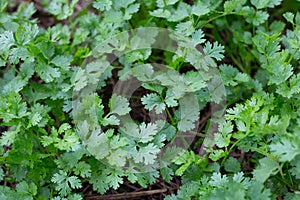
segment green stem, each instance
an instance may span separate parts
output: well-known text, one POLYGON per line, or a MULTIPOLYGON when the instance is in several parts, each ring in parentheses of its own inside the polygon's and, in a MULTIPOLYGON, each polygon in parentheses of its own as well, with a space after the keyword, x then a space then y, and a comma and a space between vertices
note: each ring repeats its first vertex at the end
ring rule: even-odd
POLYGON ((267 152, 264 151, 264 150, 254 147, 248 146, 244 146, 244 145, 241 147, 249 149, 252 151, 254 151, 263 155, 270 158, 271 159, 277 162, 279 162, 279 160, 275 157, 267 152))
POLYGON ((299 50, 300 48, 297 48, 293 54, 291 56, 288 61, 288 64, 292 61, 294 57, 299 50))
POLYGON ((282 179, 287 186, 292 190, 294 191, 293 187, 289 184, 287 180, 286 180, 282 170, 282 168, 284 164, 284 162, 279 168, 280 176, 281 174, 282 179))
POLYGON ((175 123, 174 119, 171 114, 167 107, 166 108, 166 112, 171 121, 172 125, 176 124, 175 123))
POLYGON ((191 133, 196 135, 195 136, 207 137, 206 136, 208 135, 198 132, 194 131, 190 130, 192 131, 188 131, 191 133))
POLYGON ((7 65, 12 69, 18 74, 20 74, 20 72, 14 65, 10 65, 8 61, 7 64, 7 65))
POLYGON ((208 20, 203 24, 201 26, 198 24, 197 23, 195 27, 198 28, 202 28, 209 23, 217 19, 228 15, 235 14, 237 13, 233 12, 230 12, 232 13, 223 13, 220 15, 218 15, 208 20))
POLYGON ((190 148, 190 146, 188 142, 186 140, 182 135, 181 133, 180 136, 180 137, 184 144, 186 149, 190 148))
POLYGON ((235 58, 234 57, 231 53, 229 55, 232 60, 242 72, 247 74, 247 72, 240 62, 235 58))
POLYGON ((292 179, 290 171, 286 172, 288 173, 290 181, 291 181, 291 185, 294 189, 294 186, 293 179, 292 179))
POLYGON ((249 136, 251 132, 249 131, 247 132, 246 133, 246 134, 235 142, 233 144, 227 152, 226 150, 226 154, 223 159, 221 163, 221 166, 223 166, 230 153, 237 144, 244 139, 249 136))

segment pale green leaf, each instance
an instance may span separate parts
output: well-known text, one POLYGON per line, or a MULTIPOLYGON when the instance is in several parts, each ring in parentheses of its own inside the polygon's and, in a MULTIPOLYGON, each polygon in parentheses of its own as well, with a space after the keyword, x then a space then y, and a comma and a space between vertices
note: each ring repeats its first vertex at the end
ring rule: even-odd
POLYGON ((129 106, 129 104, 128 100, 124 97, 114 94, 113 94, 111 98, 109 103, 112 114, 113 113, 120 115, 125 115, 129 113, 131 109, 129 106))
POLYGON ((259 160, 259 166, 257 166, 253 172, 253 175, 256 180, 263 183, 264 182, 268 179, 270 175, 274 174, 279 167, 279 164, 275 161, 269 158, 270 157, 266 157, 259 160))

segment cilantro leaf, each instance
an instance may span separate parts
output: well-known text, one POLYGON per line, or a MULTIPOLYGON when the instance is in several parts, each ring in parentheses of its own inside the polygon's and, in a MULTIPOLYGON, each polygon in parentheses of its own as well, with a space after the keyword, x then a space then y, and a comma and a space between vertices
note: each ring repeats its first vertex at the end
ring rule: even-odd
POLYGON ((276 171, 279 167, 279 164, 275 161, 267 157, 266 157, 259 160, 259 166, 255 168, 255 170, 253 172, 254 177, 257 181, 262 182, 262 183, 266 181, 269 176, 276 172, 276 171))
POLYGON ((112 113, 113 113, 117 114, 121 116, 121 115, 125 115, 129 113, 131 109, 129 106, 129 104, 128 100, 124 97, 115 94, 114 93, 110 99, 109 105, 112 113))
POLYGON ((225 13, 229 13, 239 8, 245 4, 246 2, 246 0, 229 0, 225 2, 224 5, 224 9, 225 13))
POLYGON ((61 73, 60 72, 58 69, 51 66, 43 62, 41 62, 35 66, 35 70, 41 78, 43 80, 47 83, 54 81, 54 79, 60 77, 61 73))
POLYGON ((224 54, 224 45, 223 47, 220 43, 219 45, 218 42, 214 42, 213 45, 211 43, 207 42, 207 44, 206 42, 203 50, 205 54, 210 56, 214 58, 218 61, 222 60, 223 56, 224 58, 223 52, 224 54))
POLYGON ((55 57, 51 60, 52 63, 58 67, 61 67, 63 70, 68 71, 70 67, 70 64, 72 60, 72 57, 69 55, 65 56, 59 55, 55 57))
POLYGON ((263 183, 255 181, 252 181, 249 185, 249 187, 247 191, 247 196, 248 196, 250 200, 270 200, 271 198, 271 193, 270 189, 264 188, 264 187, 263 183))
POLYGON ((23 199, 33 199, 33 198, 37 193, 37 186, 33 183, 28 184, 27 182, 23 181, 18 184, 17 183, 16 189, 19 194, 22 195, 23 199))
POLYGON ((8 51, 12 45, 13 46, 15 44, 15 40, 12 32, 10 31, 5 31, 4 33, 0 34, 0 43, 1 51, 4 52, 8 51))
POLYGON ((76 189, 81 187, 81 181, 75 176, 71 176, 69 177, 66 172, 65 172, 61 170, 59 172, 54 174, 51 180, 52 182, 57 184, 56 187, 59 192, 60 195, 65 196, 69 194, 73 190, 71 189, 76 189))
POLYGON ((283 137, 279 142, 274 143, 270 145, 270 148, 274 155, 279 156, 279 160, 283 162, 290 161, 297 155, 300 154, 300 149, 298 141, 292 138, 287 138, 283 137))
POLYGON ((199 106, 194 96, 192 95, 187 95, 185 96, 179 100, 180 110, 180 120, 177 127, 180 131, 184 131, 184 132, 192 129, 195 128, 195 122, 198 120, 199 116, 199 106))
POLYGON ((156 159, 160 150, 158 147, 151 143, 143 147, 140 147, 140 148, 137 153, 132 155, 135 162, 139 163, 143 163, 147 165, 152 164, 154 164, 156 161, 156 159))
POLYGON ((165 104, 162 98, 158 95, 154 93, 153 93, 145 95, 141 98, 142 104, 146 106, 144 107, 149 110, 153 110, 155 107, 155 111, 157 115, 158 114, 162 113, 165 109, 165 104))
POLYGON ((241 169, 241 167, 239 161, 235 158, 231 157, 227 159, 224 164, 224 167, 227 172, 231 172, 235 173, 240 171, 241 169))
POLYGON ((110 0, 95 0, 93 3, 93 7, 100 10, 101 11, 107 11, 111 9, 112 5, 112 1, 110 0))
POLYGON ((200 3, 193 5, 192 8, 191 13, 197 16, 201 16, 206 14, 210 12, 211 11, 209 7, 206 5, 204 5, 200 3))

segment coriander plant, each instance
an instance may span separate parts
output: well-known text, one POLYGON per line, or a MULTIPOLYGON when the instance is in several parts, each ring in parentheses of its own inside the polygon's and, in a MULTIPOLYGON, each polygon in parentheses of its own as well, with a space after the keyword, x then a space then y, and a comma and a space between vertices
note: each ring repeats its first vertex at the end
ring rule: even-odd
POLYGON ((66 0, 16 1, 0 0, 0 199, 62 199, 94 199, 101 195, 105 198, 176 199, 289 199, 293 200, 300 199, 300 97, 300 11, 300 0, 145 0, 66 0))

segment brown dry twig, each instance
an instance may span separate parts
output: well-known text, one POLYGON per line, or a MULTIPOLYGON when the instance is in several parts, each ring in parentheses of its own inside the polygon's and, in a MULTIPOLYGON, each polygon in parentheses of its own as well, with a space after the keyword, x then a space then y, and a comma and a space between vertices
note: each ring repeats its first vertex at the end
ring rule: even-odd
POLYGON ((116 194, 112 194, 97 196, 88 196, 84 199, 89 200, 108 200, 125 199, 130 199, 143 196, 147 196, 162 193, 164 193, 168 191, 167 189, 158 189, 156 190, 152 190, 136 192, 124 193, 116 194))

